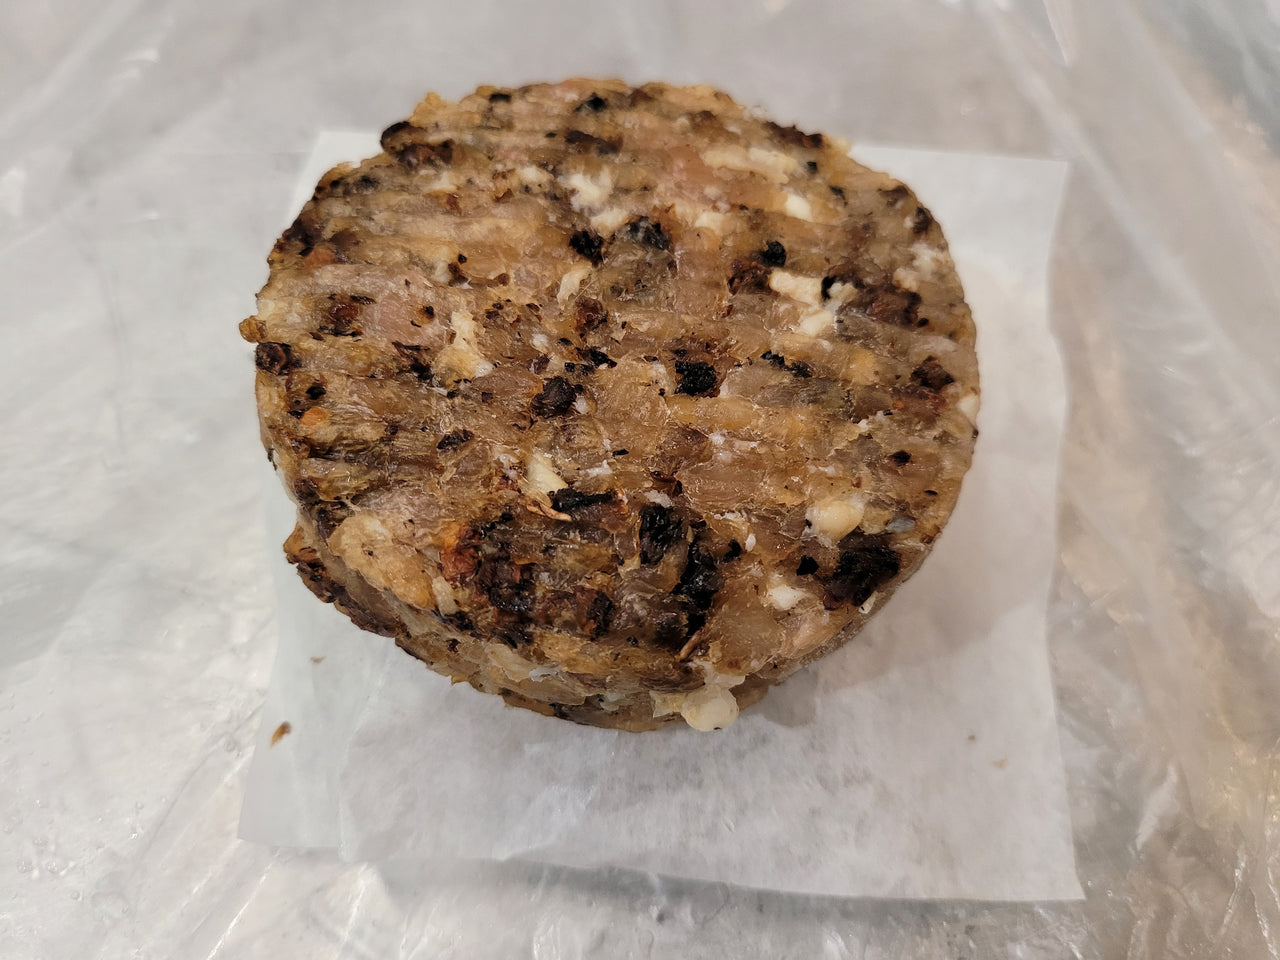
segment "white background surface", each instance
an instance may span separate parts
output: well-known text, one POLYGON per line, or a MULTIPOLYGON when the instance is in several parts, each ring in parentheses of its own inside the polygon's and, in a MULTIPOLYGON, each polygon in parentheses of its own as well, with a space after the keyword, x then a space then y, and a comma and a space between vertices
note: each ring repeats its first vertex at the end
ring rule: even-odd
MULTIPOLYGON (((854 151, 862 161, 907 180, 941 221, 979 323, 984 398, 979 451, 952 521, 924 567, 849 647, 780 687, 721 735, 707 736, 682 727, 642 736, 586 728, 512 709, 425 670, 386 639, 364 635, 332 609, 323 609, 288 570, 278 571, 281 647, 248 786, 241 835, 259 842, 333 847, 348 858, 522 858, 578 867, 617 866, 777 890, 830 895, 1022 900, 1080 897, 1046 652, 1045 616, 1055 552, 1056 479, 1066 403, 1061 364, 1047 321, 1047 260, 1066 170, 1060 162, 865 147, 854 151), (283 720, 292 732, 273 747, 268 738, 283 720)), ((376 137, 333 133, 320 136, 299 179, 298 206, 329 165, 377 152, 376 137)), ((271 478, 271 561, 281 567, 279 542, 292 528, 292 510, 271 478)))
POLYGON ((797 957, 1255 958, 1280 954, 1280 658, 1280 325, 1280 171, 1275 156, 1280 16, 1260 0, 731 0, 467 4, 152 0, 0 3, 0 396, 3 402, 0 518, 0 954, 7 960, 232 958, 797 957), (1064 356, 1071 401, 1059 480, 1058 553, 1049 608, 1048 646, 1083 901, 1021 904, 840 899, 512 862, 450 870, 270 849, 235 837, 278 633, 264 539, 250 351, 234 330, 252 306, 295 179, 318 129, 375 129, 405 115, 428 88, 456 97, 481 82, 516 83, 574 73, 718 84, 785 121, 867 142, 1070 160, 1072 170, 1052 259, 1049 313, 1064 356))

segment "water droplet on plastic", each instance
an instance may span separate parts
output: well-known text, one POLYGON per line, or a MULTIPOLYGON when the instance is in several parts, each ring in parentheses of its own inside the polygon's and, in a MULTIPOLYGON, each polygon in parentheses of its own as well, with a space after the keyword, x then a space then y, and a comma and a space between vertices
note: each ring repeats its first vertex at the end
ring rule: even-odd
POLYGON ((130 912, 129 904, 122 895, 114 892, 107 891, 93 894, 90 900, 92 907, 101 915, 113 919, 121 919, 130 912))
POLYGON ((54 857, 47 860, 43 863, 43 869, 50 874, 57 876, 62 876, 74 865, 72 861, 59 857, 54 857))

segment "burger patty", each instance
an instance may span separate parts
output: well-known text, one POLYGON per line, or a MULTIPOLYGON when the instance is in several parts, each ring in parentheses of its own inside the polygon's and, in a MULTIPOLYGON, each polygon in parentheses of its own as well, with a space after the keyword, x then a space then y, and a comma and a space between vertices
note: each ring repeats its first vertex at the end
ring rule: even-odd
POLYGON ((905 185, 850 160, 847 144, 771 122, 711 88, 577 80, 511 89, 483 87, 455 104, 432 95, 383 133, 379 156, 331 170, 269 255, 270 277, 241 333, 256 346, 256 391, 264 444, 299 513, 285 551, 311 589, 362 627, 388 636, 435 670, 524 707, 590 724, 640 730, 682 717, 697 728, 723 727, 770 685, 842 644, 920 564, 951 513, 973 450, 979 393, 974 326, 939 225, 905 185))

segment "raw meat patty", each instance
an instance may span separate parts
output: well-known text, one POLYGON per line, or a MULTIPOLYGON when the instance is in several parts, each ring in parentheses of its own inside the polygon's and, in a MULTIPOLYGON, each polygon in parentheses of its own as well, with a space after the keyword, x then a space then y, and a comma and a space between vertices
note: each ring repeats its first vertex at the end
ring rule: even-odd
POLYGON ((536 711, 595 725, 642 731, 681 717, 702 730, 724 726, 775 682, 846 642, 922 562, 953 508, 972 453, 979 396, 974 327, 940 227, 905 185, 849 160, 847 144, 773 123, 711 89, 578 80, 513 89, 484 88, 454 104, 432 95, 384 133, 378 157, 332 169, 269 256, 270 278, 241 334, 256 345, 256 389, 264 443, 299 512, 286 552, 312 590, 364 628, 386 635, 436 671, 536 711))

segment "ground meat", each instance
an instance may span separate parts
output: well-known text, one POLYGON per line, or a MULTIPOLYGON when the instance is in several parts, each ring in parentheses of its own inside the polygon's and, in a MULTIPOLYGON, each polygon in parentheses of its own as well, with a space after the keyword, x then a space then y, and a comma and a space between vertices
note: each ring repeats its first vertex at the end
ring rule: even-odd
POLYGON ((720 712, 748 704, 781 676, 843 643, 920 564, 948 518, 973 449, 978 396, 973 324, 937 222, 905 185, 853 163, 839 141, 765 120, 712 91, 596 80, 481 90, 455 104, 433 97, 383 132, 380 156, 330 172, 269 254, 270 278, 241 333, 252 342, 263 440, 299 515, 286 552, 311 590, 363 627, 390 637, 439 672, 548 715, 638 731, 681 717, 703 723, 694 705, 715 694, 720 712))

